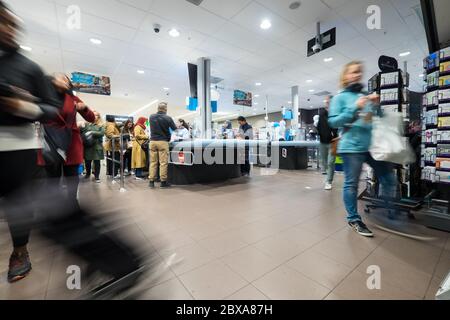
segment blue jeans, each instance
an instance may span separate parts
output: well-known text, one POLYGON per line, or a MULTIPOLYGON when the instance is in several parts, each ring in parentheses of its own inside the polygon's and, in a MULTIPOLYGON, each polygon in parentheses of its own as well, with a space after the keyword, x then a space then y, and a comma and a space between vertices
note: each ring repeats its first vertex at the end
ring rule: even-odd
POLYGON ((346 154, 340 154, 344 161, 343 166, 345 177, 343 197, 347 213, 347 218, 348 222, 362 221, 361 217, 358 213, 358 208, 357 203, 359 179, 360 179, 363 163, 365 162, 371 166, 382 187, 382 197, 387 200, 395 196, 397 185, 397 181, 395 176, 393 173, 393 165, 390 163, 378 161, 374 160, 369 153, 348 153, 346 154))
POLYGON ((322 143, 320 145, 320 153, 322 161, 322 171, 327 173, 327 183, 332 184, 334 178, 336 157, 332 154, 330 148, 330 144, 326 144, 322 143))

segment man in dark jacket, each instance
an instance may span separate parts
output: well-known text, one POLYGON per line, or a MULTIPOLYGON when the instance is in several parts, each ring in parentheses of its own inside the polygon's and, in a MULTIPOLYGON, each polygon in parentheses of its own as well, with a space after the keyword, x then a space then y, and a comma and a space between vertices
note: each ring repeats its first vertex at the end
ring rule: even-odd
POLYGON ((325 185, 325 190, 331 190, 334 177, 335 165, 335 157, 330 151, 330 145, 333 139, 337 138, 338 134, 337 130, 330 127, 328 123, 328 111, 330 102, 332 97, 328 97, 325 101, 325 108, 320 111, 319 117, 319 121, 317 126, 318 132, 320 139, 320 151, 322 162, 323 174, 328 176, 325 185))
MULTIPOLYGON (((239 129, 239 138, 246 140, 252 140, 253 138, 253 127, 249 124, 248 123, 245 117, 241 116, 238 118, 238 122, 240 126, 239 129)), ((249 157, 249 147, 245 147, 245 163, 241 165, 241 172, 242 176, 246 176, 246 177, 250 176, 251 167, 249 157)))
POLYGON ((159 164, 161 184, 161 188, 169 188, 168 178, 169 142, 171 138, 171 130, 175 131, 177 128, 172 118, 167 115, 167 103, 163 102, 158 105, 158 112, 150 116, 150 129, 151 133, 150 144, 150 164, 149 187, 154 189, 159 164))

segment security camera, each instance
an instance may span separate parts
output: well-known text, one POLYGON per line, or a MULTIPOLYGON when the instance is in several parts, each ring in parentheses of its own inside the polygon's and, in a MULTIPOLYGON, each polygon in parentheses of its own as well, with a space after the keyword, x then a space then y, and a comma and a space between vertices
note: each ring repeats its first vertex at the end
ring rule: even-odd
POLYGON ((322 44, 321 46, 320 42, 316 42, 316 43, 312 48, 313 52, 315 53, 319 53, 322 49, 322 44))
POLYGON ((153 27, 153 29, 155 33, 159 33, 161 29, 161 25, 159 24, 154 24, 153 27))

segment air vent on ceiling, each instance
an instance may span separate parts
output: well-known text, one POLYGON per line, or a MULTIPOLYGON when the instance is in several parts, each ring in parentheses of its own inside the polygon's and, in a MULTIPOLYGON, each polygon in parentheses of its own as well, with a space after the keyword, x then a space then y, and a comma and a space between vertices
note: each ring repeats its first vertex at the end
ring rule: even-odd
POLYGON ((202 0, 185 0, 197 6, 201 6, 199 5, 204 1, 202 0))
POLYGON ((313 95, 321 97, 323 96, 327 96, 331 95, 331 92, 327 91, 323 91, 319 92, 313 95))

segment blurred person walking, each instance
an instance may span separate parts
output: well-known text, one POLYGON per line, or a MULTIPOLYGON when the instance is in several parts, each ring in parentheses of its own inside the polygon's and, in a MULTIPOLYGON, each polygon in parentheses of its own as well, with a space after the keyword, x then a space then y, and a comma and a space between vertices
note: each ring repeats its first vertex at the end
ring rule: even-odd
POLYGON ((328 122, 328 114, 330 102, 332 98, 331 96, 328 96, 325 101, 325 108, 320 111, 318 124, 317 126, 318 132, 320 139, 320 151, 322 162, 322 166, 323 174, 327 175, 325 190, 332 190, 332 185, 334 177, 336 156, 333 152, 332 148, 330 148, 334 140, 338 138, 338 130, 331 128, 328 122))
POLYGON ((93 172, 95 179, 95 183, 100 183, 101 162, 104 158, 103 142, 103 138, 105 131, 104 125, 101 116, 98 112, 94 111, 95 119, 94 123, 85 123, 81 130, 81 133, 83 138, 84 152, 84 156, 86 173, 85 178, 88 180, 93 172), (92 167, 92 162, 94 166, 92 167))
POLYGON ((137 122, 134 128, 134 137, 132 153, 132 159, 131 163, 132 168, 135 172, 136 178, 137 180, 141 180, 145 178, 143 174, 144 169, 146 166, 146 151, 144 146, 148 142, 149 138, 145 131, 146 129, 146 125, 147 119, 144 117, 140 117, 137 122))
POLYGON ((151 133, 150 146, 150 164, 149 187, 154 189, 157 175, 158 165, 159 169, 161 183, 160 188, 166 188, 170 187, 168 180, 168 169, 169 147, 169 142, 171 138, 171 130, 173 131, 178 130, 172 118, 167 115, 167 103, 163 102, 158 105, 158 112, 150 116, 150 129, 151 133))
POLYGON ((341 75, 340 85, 343 90, 332 99, 329 116, 329 123, 332 128, 339 128, 341 136, 338 147, 338 154, 342 156, 345 177, 343 197, 347 213, 347 222, 358 234, 369 237, 373 237, 373 232, 363 223, 358 211, 357 199, 359 182, 362 170, 363 163, 369 164, 374 170, 375 174, 381 183, 385 199, 393 198, 396 188, 396 179, 393 173, 393 165, 385 162, 376 161, 371 157, 369 150, 372 134, 372 117, 374 113, 379 113, 379 95, 367 95, 363 90, 362 80, 363 72, 363 63, 356 61, 346 64, 341 75))
POLYGON ((22 279, 30 272, 32 268, 27 248, 33 216, 33 209, 23 207, 24 203, 31 202, 31 191, 28 187, 37 171, 37 151, 40 146, 33 123, 55 117, 58 112, 59 104, 51 84, 48 80, 39 66, 22 55, 17 40, 17 35, 20 30, 19 20, 15 14, 7 8, 4 3, 0 0, 0 168, 0 197, 4 197, 5 213, 8 223, 14 248, 9 261, 9 268, 7 278, 9 282, 14 282, 22 279))

